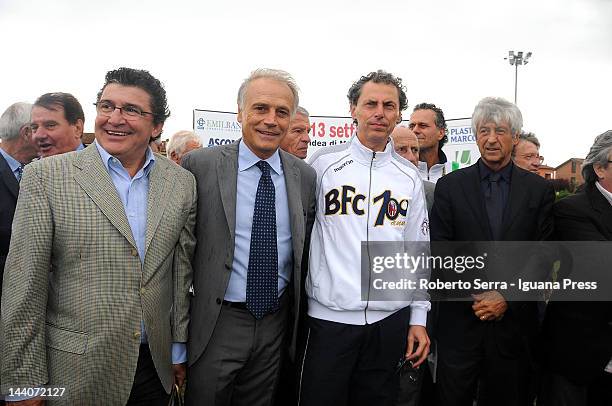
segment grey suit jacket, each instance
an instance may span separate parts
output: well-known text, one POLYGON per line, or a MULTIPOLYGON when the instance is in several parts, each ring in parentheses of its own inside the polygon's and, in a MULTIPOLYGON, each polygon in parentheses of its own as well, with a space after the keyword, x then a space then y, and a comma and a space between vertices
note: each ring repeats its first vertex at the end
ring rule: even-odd
POLYGON ((188 337, 189 287, 193 276, 190 263, 195 245, 193 232, 197 206, 195 181, 192 175, 164 157, 158 156, 149 176, 145 257, 142 266, 122 203, 95 146, 83 150, 43 159, 27 166, 22 180, 5 274, 2 299, 2 394, 10 387, 39 386, 45 384, 66 388, 61 404, 95 404, 122 405, 127 402, 135 374, 140 344, 141 319, 144 321, 153 360, 163 386, 169 392, 173 379, 171 356, 171 342, 186 342, 188 337))
POLYGON ((431 213, 431 210, 433 206, 434 198, 435 187, 435 183, 427 180, 423 180, 423 182, 428 213, 431 213))
MULTIPOLYGON (((194 174, 197 182, 199 205, 196 229, 197 243, 193 264, 194 274, 194 295, 191 304, 190 340, 188 346, 189 365, 193 364, 205 350, 216 324, 232 269, 234 250, 236 215, 237 179, 238 161, 238 142, 224 146, 195 150, 183 157, 182 165, 194 174)), ((316 175, 313 169, 302 161, 279 149, 285 177, 292 236, 293 258, 292 288, 293 321, 290 351, 291 356, 295 354, 295 342, 300 312, 303 308, 303 283, 305 279, 311 228, 314 220, 316 175)))

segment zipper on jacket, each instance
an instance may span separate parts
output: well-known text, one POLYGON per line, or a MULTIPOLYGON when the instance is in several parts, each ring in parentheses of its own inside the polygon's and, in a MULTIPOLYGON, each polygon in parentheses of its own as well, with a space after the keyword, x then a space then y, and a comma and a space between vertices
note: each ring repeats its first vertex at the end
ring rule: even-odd
POLYGON ((367 301, 365 306, 364 311, 365 324, 369 324, 367 317, 367 312, 369 305, 370 288, 371 280, 371 275, 372 271, 371 266, 371 259, 369 243, 369 235, 370 213, 370 208, 371 204, 370 201, 371 197, 372 177, 372 170, 374 161, 377 153, 373 151, 372 157, 369 170, 369 177, 368 200, 367 211, 366 234, 366 250, 368 257, 368 265, 369 269, 368 276, 368 282, 367 301))

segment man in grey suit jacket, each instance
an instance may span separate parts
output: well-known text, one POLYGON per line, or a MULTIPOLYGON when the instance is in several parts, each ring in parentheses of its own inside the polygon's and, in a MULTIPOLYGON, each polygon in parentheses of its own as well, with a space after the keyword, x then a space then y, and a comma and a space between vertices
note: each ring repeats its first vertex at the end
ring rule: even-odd
POLYGON ((188 384, 186 394, 187 405, 272 405, 277 382, 281 355, 289 342, 289 354, 294 355, 300 313, 304 308, 302 289, 306 271, 310 233, 314 218, 316 176, 314 170, 300 160, 278 148, 298 105, 297 87, 288 72, 259 68, 241 85, 238 96, 238 120, 241 124, 243 137, 239 142, 225 146, 192 151, 183 158, 182 165, 195 175, 200 200, 196 230, 198 238, 194 260, 194 289, 190 327, 188 384))
MULTIPOLYGON (((22 181, 4 279, 2 302, 2 385, 1 392, 6 394, 19 388, 39 388, 47 385, 59 388, 46 401, 72 405, 121 405, 130 404, 165 405, 174 382, 181 383, 185 374, 185 347, 189 317, 189 287, 191 283, 191 260, 195 244, 193 231, 196 217, 196 185, 192 175, 164 157, 152 154, 148 146, 150 137, 159 134, 168 115, 165 92, 160 82, 145 71, 121 68, 107 73, 106 82, 98 96, 95 126, 96 142, 83 150, 45 158, 26 167, 22 181)), ((43 404, 43 398, 30 399, 30 404, 43 404)), ((35 389, 18 395, 32 396, 35 389)))

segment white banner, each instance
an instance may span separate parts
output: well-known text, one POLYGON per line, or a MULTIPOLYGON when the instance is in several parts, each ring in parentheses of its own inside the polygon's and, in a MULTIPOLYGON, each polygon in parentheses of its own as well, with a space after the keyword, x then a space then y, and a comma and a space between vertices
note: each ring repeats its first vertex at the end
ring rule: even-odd
MULTIPOLYGON (((236 119, 237 113, 195 109, 193 113, 193 124, 194 132, 200 136, 205 147, 228 144, 239 139, 241 135, 241 126, 236 119)), ((476 162, 480 155, 471 126, 471 119, 447 119, 448 135, 448 142, 444 145, 443 150, 447 157, 447 172, 468 166, 476 162)), ((314 116, 310 117, 311 128, 310 135, 311 140, 308 152, 309 156, 319 148, 347 142, 356 133, 356 127, 353 123, 351 117, 329 116, 314 116)), ((408 126, 408 119, 402 122, 408 126)))

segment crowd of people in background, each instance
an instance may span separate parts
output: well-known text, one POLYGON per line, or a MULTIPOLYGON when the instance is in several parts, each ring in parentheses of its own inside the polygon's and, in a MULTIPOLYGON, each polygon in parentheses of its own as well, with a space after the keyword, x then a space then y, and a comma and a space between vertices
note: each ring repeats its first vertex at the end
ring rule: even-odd
MULTIPOLYGON (((168 139, 166 157, 158 153, 164 124, 170 113, 163 84, 147 71, 123 67, 108 72, 96 99, 95 141, 86 147, 82 141, 85 118, 80 102, 68 92, 43 93, 33 104, 16 102, 0 116, 0 264, 1 276, 0 392, 7 404, 162 405, 181 397, 189 405, 390 405, 482 406, 491 405, 608 405, 612 400, 612 307, 610 302, 517 302, 498 290, 468 291, 461 300, 431 300, 427 289, 414 286, 392 300, 372 299, 368 280, 363 280, 363 261, 369 261, 371 244, 382 241, 416 247, 444 241, 612 241, 612 130, 595 137, 582 169, 586 184, 575 195, 556 201, 552 184, 537 174, 542 161, 538 137, 524 130, 520 108, 502 98, 484 97, 474 108, 471 125, 481 157, 473 165, 449 172, 443 146, 448 140, 443 109, 431 103, 416 103, 407 126, 400 123, 409 102, 401 79, 381 70, 361 76, 349 87, 347 98, 357 133, 348 143, 325 147, 308 156, 310 114, 299 102, 299 88, 289 73, 274 69, 256 69, 239 86, 236 105, 243 136, 233 144, 207 148, 193 131, 179 131, 168 139)), ((413 277, 430 278, 424 270, 413 277)))

